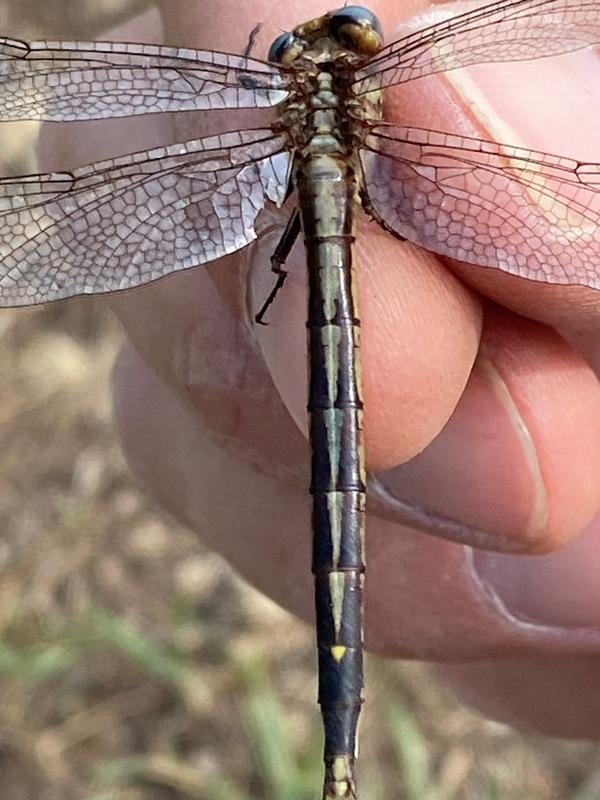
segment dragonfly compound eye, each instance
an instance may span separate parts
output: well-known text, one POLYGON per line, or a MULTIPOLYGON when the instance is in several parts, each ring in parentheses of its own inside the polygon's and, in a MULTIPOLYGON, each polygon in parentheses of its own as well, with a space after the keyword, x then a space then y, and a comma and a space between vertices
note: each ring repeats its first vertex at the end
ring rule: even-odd
POLYGON ((285 32, 278 36, 271 45, 268 52, 268 61, 283 64, 289 64, 300 55, 305 48, 305 42, 292 32, 285 32))
POLYGON ((383 43, 383 29, 377 17, 369 10, 360 6, 346 6, 331 13, 329 25, 331 35, 340 43, 356 52, 366 55, 373 55, 380 49, 383 43))

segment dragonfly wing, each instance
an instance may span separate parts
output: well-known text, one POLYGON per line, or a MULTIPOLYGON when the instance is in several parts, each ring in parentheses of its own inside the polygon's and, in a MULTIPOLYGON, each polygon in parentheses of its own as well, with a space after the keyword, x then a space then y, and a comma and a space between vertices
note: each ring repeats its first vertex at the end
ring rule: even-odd
POLYGON ((151 113, 228 108, 251 108, 275 105, 286 97, 286 78, 277 66, 251 58, 215 52, 153 45, 106 42, 85 43, 36 41, 30 42, 0 38, 0 121, 25 120, 71 121, 109 118, 151 113))
POLYGON ((569 159, 487 141, 421 129, 382 124, 373 128, 361 153, 367 199, 365 205, 382 224, 401 236, 437 253, 481 266, 495 267, 519 276, 548 283, 577 284, 600 288, 600 165, 582 163, 569 159))
POLYGON ((484 63, 527 60, 563 54, 600 43, 600 6, 589 0, 499 0, 479 8, 454 16, 412 33, 382 49, 366 66, 357 72, 355 91, 360 94, 370 90, 403 83, 439 72, 484 63))
POLYGON ((284 201, 287 186, 290 158, 281 140, 266 129, 227 134, 145 151, 97 163, 72 172, 0 179, 0 306, 28 305, 83 294, 96 294, 138 286, 179 270, 217 259, 241 248, 256 238, 255 221, 267 198, 277 204, 284 201))

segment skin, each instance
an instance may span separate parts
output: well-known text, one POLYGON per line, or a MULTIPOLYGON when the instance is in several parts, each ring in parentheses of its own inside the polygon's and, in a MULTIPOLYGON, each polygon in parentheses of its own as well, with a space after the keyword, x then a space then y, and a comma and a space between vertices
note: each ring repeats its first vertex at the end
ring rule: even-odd
MULTIPOLYGON (((361 303, 367 461, 378 482, 367 524, 366 638, 369 649, 385 656, 434 659, 466 699, 494 717, 557 735, 600 736, 600 716, 590 700, 600 689, 599 523, 595 517, 600 499, 600 388, 594 372, 600 293, 581 287, 550 286, 518 279, 495 270, 450 262, 390 236, 362 218, 357 254, 361 303)), ((261 244, 222 261, 109 299, 130 339, 115 368, 115 412, 129 463, 149 491, 266 594, 308 620, 312 613, 309 504, 306 489, 309 456, 305 435, 304 272, 301 246, 289 258, 291 277, 269 313, 269 327, 257 329, 248 321, 273 285, 267 262, 280 230, 281 216, 271 215, 261 244)), ((600 138, 595 121, 598 60, 590 51, 565 58, 524 65, 504 64, 499 71, 469 70, 470 84, 436 78, 412 85, 386 109, 388 118, 515 143, 589 160, 599 160, 600 138), (556 92, 556 104, 547 109, 548 88, 556 92)), ((284 28, 327 10, 328 4, 309 0, 274 7, 268 0, 207 2, 169 0, 161 5, 165 42, 240 52, 257 20, 265 22, 252 53, 263 57, 272 39, 284 28)), ((56 169, 155 144, 209 134, 205 114, 176 119, 148 119, 85 127, 53 126, 44 138, 43 157, 56 169)), ((112 32, 110 38, 161 42, 160 17, 152 12, 112 32)), ((398 3, 371 2, 391 42, 398 19, 398 3)), ((407 18, 426 6, 415 0, 401 7, 407 18)), ((225 130, 237 114, 220 116, 218 129, 225 130)), ((259 123, 248 113, 248 127, 259 123)))

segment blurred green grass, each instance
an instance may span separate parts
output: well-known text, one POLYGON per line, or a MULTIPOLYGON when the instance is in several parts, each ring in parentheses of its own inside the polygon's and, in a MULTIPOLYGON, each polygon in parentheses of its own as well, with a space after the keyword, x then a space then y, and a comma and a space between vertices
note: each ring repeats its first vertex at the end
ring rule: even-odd
MULTIPOLYGON (((311 701, 314 690, 309 649, 310 635, 298 624, 297 641, 274 657, 266 646, 278 626, 290 624, 285 615, 222 570, 220 578, 242 592, 227 625, 204 616, 197 597, 193 603, 183 595, 170 600, 170 620, 154 633, 129 619, 131 608, 120 614, 89 601, 80 612, 57 621, 35 615, 15 616, 0 638, 0 688, 21 698, 19 717, 28 718, 32 709, 39 728, 28 731, 38 740, 33 749, 71 759, 86 765, 76 780, 78 795, 67 785, 57 797, 120 800, 166 798, 201 800, 304 800, 314 798, 321 774, 320 725, 311 701), (111 727, 126 725, 131 743, 125 748, 113 741, 111 727), (285 669, 311 689, 298 701, 296 681, 286 686, 285 669), (246 601, 256 605, 257 619, 240 621, 246 601), (210 643, 210 665, 199 656, 205 644, 221 637, 216 652, 210 643), (189 636, 188 625, 204 617, 202 637, 189 636), (271 611, 273 619, 265 621, 264 611, 271 611)), ((580 800, 596 796, 598 760, 589 746, 552 744, 552 754, 525 748, 520 737, 501 726, 484 721, 453 703, 438 686, 432 699, 432 682, 426 671, 414 665, 399 667, 368 659, 369 684, 376 689, 368 704, 363 734, 371 746, 360 771, 362 800, 381 800, 391 796, 404 800, 509 800, 517 796, 531 798, 571 797, 580 800), (418 700, 419 691, 429 696, 429 711, 418 700), (564 774, 558 770, 557 754, 562 755, 564 774)), ((215 585, 205 586, 208 602, 215 585)))

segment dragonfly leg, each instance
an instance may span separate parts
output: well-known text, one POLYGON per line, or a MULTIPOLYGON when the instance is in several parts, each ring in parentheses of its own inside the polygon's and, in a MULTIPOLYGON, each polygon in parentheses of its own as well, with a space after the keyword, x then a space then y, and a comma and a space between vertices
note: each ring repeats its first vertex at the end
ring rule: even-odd
POLYGON ((387 224, 373 206, 366 190, 361 189, 359 193, 362 207, 364 211, 372 220, 376 222, 385 230, 393 235, 401 241, 406 241, 406 238, 401 235, 387 224))
POLYGON ((253 49, 258 35, 262 27, 259 22, 250 33, 248 38, 248 42, 243 52, 243 57, 250 57, 252 49, 253 49))
POLYGON ((255 316, 255 323, 265 325, 264 316, 284 284, 289 272, 283 268, 283 266, 301 230, 299 210, 296 208, 290 217, 287 223, 284 231, 271 257, 271 271, 277 276, 276 283, 259 311, 255 316))
MULTIPOLYGON (((261 88, 255 77, 252 76, 243 72, 239 72, 238 78, 241 86, 246 89, 259 89, 261 88)), ((243 57, 249 58, 255 44, 257 36, 261 29, 261 25, 259 22, 250 33, 248 38, 248 42, 243 53, 243 57)))

